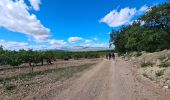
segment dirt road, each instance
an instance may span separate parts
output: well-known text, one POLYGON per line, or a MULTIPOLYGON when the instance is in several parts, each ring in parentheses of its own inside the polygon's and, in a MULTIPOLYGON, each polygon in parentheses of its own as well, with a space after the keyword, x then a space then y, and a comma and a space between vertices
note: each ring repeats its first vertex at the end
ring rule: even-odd
POLYGON ((52 87, 52 89, 48 91, 44 92, 44 94, 39 96, 33 99, 44 100, 170 100, 170 95, 168 96, 169 89, 168 91, 157 87, 154 85, 149 81, 141 78, 132 68, 130 64, 120 59, 116 61, 103 60, 102 62, 83 72, 77 78, 69 80, 59 85, 52 87))

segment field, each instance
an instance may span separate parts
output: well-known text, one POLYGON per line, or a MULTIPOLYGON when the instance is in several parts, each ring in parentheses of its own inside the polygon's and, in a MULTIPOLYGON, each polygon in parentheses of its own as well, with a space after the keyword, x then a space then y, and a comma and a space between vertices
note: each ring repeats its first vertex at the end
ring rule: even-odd
POLYGON ((61 83, 67 79, 79 74, 76 74, 84 70, 101 61, 100 57, 99 59, 90 59, 72 60, 67 61, 63 60, 56 60, 52 65, 36 66, 34 67, 34 71, 32 72, 30 72, 30 68, 28 67, 13 68, 9 69, 1 70, 0 73, 0 99, 3 100, 18 100, 24 97, 26 97, 30 95, 32 95, 38 92, 42 89, 46 87, 48 87, 53 84, 57 84, 61 83))

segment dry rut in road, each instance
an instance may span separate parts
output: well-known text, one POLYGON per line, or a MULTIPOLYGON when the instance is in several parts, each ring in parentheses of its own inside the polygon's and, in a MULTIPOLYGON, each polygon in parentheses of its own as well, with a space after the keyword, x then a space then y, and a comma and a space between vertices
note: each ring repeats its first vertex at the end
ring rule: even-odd
POLYGON ((43 95, 39 95, 36 99, 41 100, 170 100, 166 93, 164 94, 165 91, 153 88, 154 87, 147 86, 146 87, 145 82, 141 82, 142 80, 135 75, 130 64, 124 61, 119 59, 120 60, 114 61, 104 60, 100 63, 94 66, 88 70, 84 72, 76 79, 67 81, 62 84, 58 86, 55 86, 54 88, 43 95))

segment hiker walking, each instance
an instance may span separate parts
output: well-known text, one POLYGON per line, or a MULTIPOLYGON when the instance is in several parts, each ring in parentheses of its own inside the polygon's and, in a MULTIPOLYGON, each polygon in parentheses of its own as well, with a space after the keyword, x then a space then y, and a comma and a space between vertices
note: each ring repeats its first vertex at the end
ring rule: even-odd
POLYGON ((110 61, 112 57, 112 54, 110 53, 108 55, 110 61))
POLYGON ((115 54, 113 53, 111 54, 113 61, 115 58, 115 54))
POLYGON ((108 54, 106 54, 106 59, 108 59, 108 54))

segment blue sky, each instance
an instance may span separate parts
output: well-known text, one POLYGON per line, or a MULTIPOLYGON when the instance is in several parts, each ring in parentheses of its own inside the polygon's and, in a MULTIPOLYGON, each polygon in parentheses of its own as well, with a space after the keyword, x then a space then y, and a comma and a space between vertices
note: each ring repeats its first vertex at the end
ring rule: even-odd
POLYGON ((49 49, 65 47, 81 46, 104 47, 108 47, 109 36, 109 32, 113 29, 118 29, 123 25, 127 25, 135 21, 138 17, 147 12, 150 6, 157 5, 165 2, 165 0, 0 0, 0 17, 1 15, 0 24, 0 45, 4 46, 4 48, 9 49, 22 49, 20 48, 29 49, 27 48, 40 49, 49 48, 49 49))

